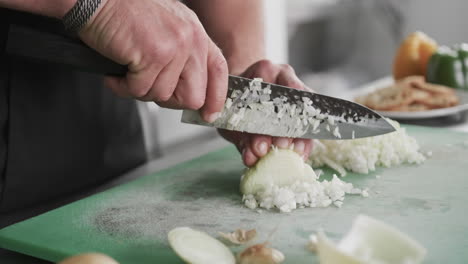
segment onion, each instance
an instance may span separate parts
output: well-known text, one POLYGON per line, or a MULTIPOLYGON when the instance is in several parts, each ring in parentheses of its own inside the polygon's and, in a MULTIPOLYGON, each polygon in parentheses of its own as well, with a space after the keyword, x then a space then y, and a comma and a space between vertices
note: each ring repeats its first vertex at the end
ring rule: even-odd
MULTIPOLYGON (((326 165, 339 172, 341 176, 345 176, 347 170, 359 173, 366 174, 375 170, 377 166, 390 167, 398 165, 403 163, 420 164, 425 161, 425 157, 419 150, 419 146, 416 140, 408 135, 405 129, 400 127, 396 121, 388 120, 396 128, 395 132, 379 136, 349 140, 338 141, 330 140, 314 140, 315 146, 310 154, 309 161, 314 168, 326 165)), ((338 129, 332 133, 338 137, 340 136, 338 129)), ((353 130, 352 137, 356 136, 353 130)))
POLYGON ((99 253, 84 253, 86 254, 82 254, 71 257, 59 262, 59 264, 118 264, 118 262, 106 255, 99 253))
POLYGON ((311 207, 326 207, 333 204, 338 207, 342 206, 345 194, 363 194, 360 189, 354 188, 352 184, 342 181, 335 174, 331 181, 318 181, 318 178, 310 166, 306 164, 300 155, 290 149, 281 149, 273 148, 269 153, 260 159, 254 167, 248 169, 241 178, 241 192, 244 194, 243 199, 245 206, 251 209, 261 208, 270 209, 276 208, 281 212, 290 212, 298 208, 311 207))
POLYGON ((168 239, 171 246, 176 253, 185 261, 189 263, 196 264, 216 263, 219 264, 235 264, 235 258, 231 251, 222 243, 214 238, 203 232, 192 229, 188 227, 179 227, 172 230, 168 233, 168 239))
POLYGON ((421 263, 424 259, 427 251, 418 243, 405 234, 390 226, 382 222, 364 215, 359 215, 355 220, 349 233, 336 245, 327 238, 323 231, 319 231, 316 246, 321 264, 333 264, 337 263, 350 264, 378 263, 381 264, 408 264, 406 263, 416 264, 421 263))
POLYGON ((239 245, 244 244, 252 240, 256 237, 257 233, 255 229, 247 230, 241 229, 237 229, 236 231, 228 233, 218 232, 220 236, 231 243, 239 245))
POLYGON ((267 247, 265 242, 261 244, 257 244, 247 248, 238 255, 238 264, 275 264, 282 263, 285 258, 283 253, 278 250, 271 248, 267 247))

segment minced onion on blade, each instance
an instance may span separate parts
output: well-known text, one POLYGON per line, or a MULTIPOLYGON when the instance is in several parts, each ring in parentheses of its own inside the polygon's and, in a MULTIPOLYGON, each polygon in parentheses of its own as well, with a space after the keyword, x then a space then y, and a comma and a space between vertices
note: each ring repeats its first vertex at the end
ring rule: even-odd
POLYGON ((168 239, 171 246, 176 253, 185 261, 189 263, 196 264, 216 263, 219 264, 235 264, 236 262, 234 255, 232 253, 223 243, 203 232, 186 227, 179 227, 172 230, 168 233, 168 239))
POLYGON ((270 85, 262 87, 262 78, 254 78, 243 91, 238 90, 234 90, 229 94, 220 117, 215 121, 214 125, 223 125, 227 124, 227 129, 261 134, 278 135, 289 137, 301 137, 310 130, 314 133, 319 133, 318 125, 322 122, 327 122, 327 130, 337 138, 342 138, 338 128, 338 123, 343 121, 350 122, 351 117, 345 118, 341 116, 332 116, 314 107, 314 103, 309 97, 296 98, 295 102, 291 102, 289 98, 283 95, 273 97, 270 85))
POLYGON ((314 140, 314 146, 309 157, 309 161, 314 168, 320 167, 326 165, 335 170, 342 176, 346 176, 346 169, 353 172, 366 174, 375 170, 377 166, 389 167, 396 166, 404 163, 415 164, 420 164, 425 161, 426 157, 419 151, 419 146, 416 140, 407 134, 405 128, 403 128, 395 121, 387 119, 396 129, 396 131, 388 134, 372 137, 349 140, 314 140))
POLYGON ((417 242, 405 234, 390 226, 380 221, 364 215, 359 215, 354 221, 352 228, 346 236, 336 245, 328 239, 323 231, 319 231, 317 237, 317 250, 321 264, 333 264, 337 263, 350 264, 420 264, 424 259, 427 251, 417 242))

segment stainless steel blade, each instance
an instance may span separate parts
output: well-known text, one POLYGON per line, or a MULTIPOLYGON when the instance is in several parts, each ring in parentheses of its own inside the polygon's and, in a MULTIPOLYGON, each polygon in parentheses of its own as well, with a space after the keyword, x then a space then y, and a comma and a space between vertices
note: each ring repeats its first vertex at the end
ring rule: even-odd
POLYGON ((227 103, 219 119, 212 123, 205 122, 201 117, 198 111, 184 110, 181 122, 244 132, 282 137, 310 138, 319 139, 352 139, 379 135, 395 131, 394 127, 379 114, 359 104, 344 100, 302 90, 294 89, 279 85, 261 82, 261 89, 271 90, 269 96, 271 104, 288 104, 296 109, 284 117, 278 119, 278 106, 274 107, 275 112, 269 114, 264 111, 257 110, 256 107, 248 108, 248 115, 240 114, 249 102, 257 102, 260 106, 269 104, 258 102, 258 95, 255 99, 252 94, 245 96, 246 89, 248 90, 253 80, 246 78, 234 76, 229 76, 229 82, 227 103), (310 101, 314 109, 313 113, 303 111, 306 101, 310 101), (241 119, 242 125, 233 125, 234 118, 241 119), (294 117, 302 121, 295 126, 291 122, 295 122, 294 117), (314 121, 308 124, 304 119, 314 121), (234 99, 230 98, 235 94, 239 94, 234 99), (314 122, 319 122, 314 126, 314 122))

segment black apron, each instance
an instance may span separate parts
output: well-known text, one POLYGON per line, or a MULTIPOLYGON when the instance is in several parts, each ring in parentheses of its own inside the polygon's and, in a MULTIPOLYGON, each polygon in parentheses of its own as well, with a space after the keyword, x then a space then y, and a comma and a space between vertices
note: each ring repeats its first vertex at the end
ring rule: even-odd
MULTIPOLYGON (((71 70, 58 65, 40 63, 6 56, 1 48, 0 53, 0 212, 32 205, 56 198, 102 182, 106 180, 120 175, 146 161, 146 153, 143 140, 141 123, 134 100, 117 98, 109 89, 103 87, 102 76, 71 70)), ((10 11, 0 10, 0 44, 0 48, 6 37, 5 25, 12 21, 5 12, 11 15, 10 11)), ((53 30, 61 29, 61 25, 55 21, 47 21, 42 26, 46 26, 53 30)), ((41 23, 28 18, 21 18, 24 22, 37 25, 41 23)))

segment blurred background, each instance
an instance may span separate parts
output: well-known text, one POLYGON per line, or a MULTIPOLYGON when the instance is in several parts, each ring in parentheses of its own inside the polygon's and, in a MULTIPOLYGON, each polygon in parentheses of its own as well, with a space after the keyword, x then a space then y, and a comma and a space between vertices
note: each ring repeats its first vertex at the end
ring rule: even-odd
MULTIPOLYGON (((442 44, 452 44, 464 42, 468 39, 468 28, 465 21, 468 0, 450 0, 446 1, 434 0, 265 0, 265 21, 268 58, 276 62, 291 64, 304 82, 310 87, 321 93, 337 96, 377 79, 390 75, 394 54, 400 42, 407 34, 419 30, 424 32, 442 44)), ((153 104, 141 103, 140 108, 143 119, 148 153, 153 159, 165 154, 182 151, 189 146, 195 146, 217 138, 217 133, 212 129, 180 124, 180 111, 161 109, 153 104)))

